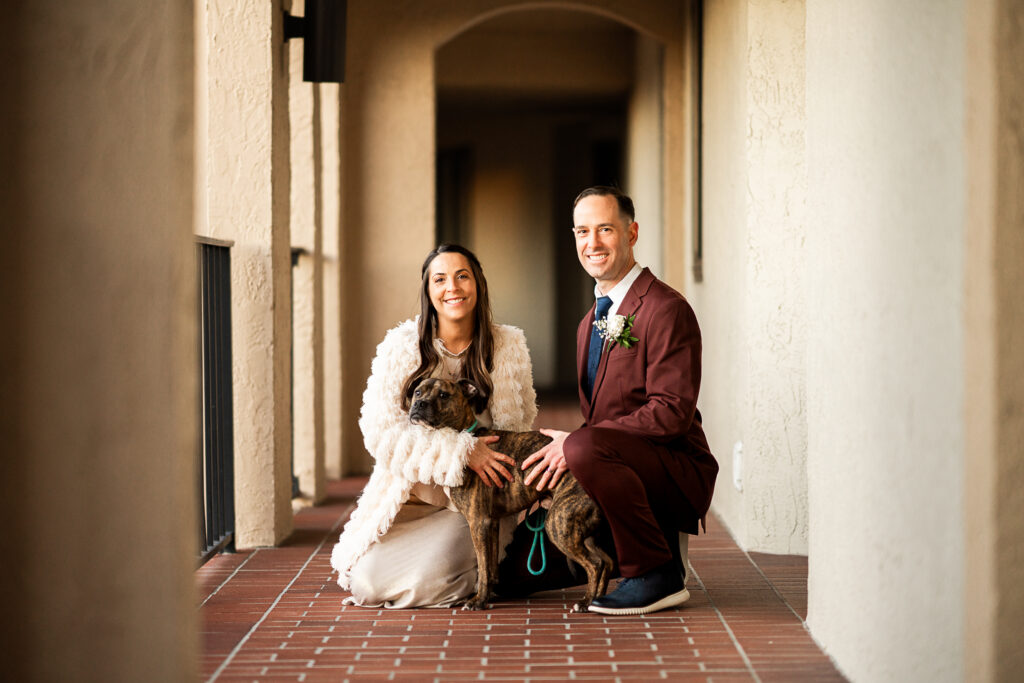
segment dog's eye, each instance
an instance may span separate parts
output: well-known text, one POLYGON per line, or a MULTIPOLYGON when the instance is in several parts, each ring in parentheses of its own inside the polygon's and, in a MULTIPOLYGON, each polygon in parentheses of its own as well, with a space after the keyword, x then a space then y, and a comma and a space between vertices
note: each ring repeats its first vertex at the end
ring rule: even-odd
POLYGON ((449 393, 442 391, 440 392, 439 393, 439 397, 443 399, 447 399, 449 397, 449 393))
POLYGON ((420 389, 416 389, 414 392, 414 396, 418 397, 419 396, 421 395, 421 391, 420 389))

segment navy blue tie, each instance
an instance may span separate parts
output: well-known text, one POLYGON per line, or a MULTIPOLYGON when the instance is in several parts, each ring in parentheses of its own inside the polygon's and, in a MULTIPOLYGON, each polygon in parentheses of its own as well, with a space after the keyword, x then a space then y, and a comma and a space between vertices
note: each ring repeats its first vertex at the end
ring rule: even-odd
MULTIPOLYGON (((587 375, 585 388, 588 398, 592 396, 592 392, 602 351, 603 341, 596 326, 592 326, 587 362, 587 375)), ((612 303, 610 296, 601 296, 596 300, 595 322, 605 319, 612 303)))

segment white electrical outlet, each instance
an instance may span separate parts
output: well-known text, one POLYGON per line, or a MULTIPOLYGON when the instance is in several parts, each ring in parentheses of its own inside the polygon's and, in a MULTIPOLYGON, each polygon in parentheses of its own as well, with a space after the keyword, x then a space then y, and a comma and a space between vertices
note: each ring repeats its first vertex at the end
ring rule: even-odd
POLYGON ((732 455, 732 469, 733 483, 737 491, 742 491, 742 459, 743 451, 742 442, 738 441, 734 445, 732 455))

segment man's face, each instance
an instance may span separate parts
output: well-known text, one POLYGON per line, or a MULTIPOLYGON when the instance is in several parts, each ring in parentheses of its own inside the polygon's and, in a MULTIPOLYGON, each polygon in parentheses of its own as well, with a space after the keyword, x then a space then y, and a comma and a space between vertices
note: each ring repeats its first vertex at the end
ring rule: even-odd
POLYGON ((602 293, 606 293, 625 276, 634 263, 632 248, 637 239, 638 227, 636 222, 627 223, 620 213, 616 199, 611 196, 590 195, 581 199, 574 209, 574 232, 578 257, 585 271, 598 281, 598 286, 602 293))

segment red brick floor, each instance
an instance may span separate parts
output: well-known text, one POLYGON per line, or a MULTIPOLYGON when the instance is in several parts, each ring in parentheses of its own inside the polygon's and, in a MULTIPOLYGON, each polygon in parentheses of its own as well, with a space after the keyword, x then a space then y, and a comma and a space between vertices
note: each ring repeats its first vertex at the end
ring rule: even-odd
POLYGON ((298 513, 295 533, 283 546, 217 556, 197 571, 202 635, 202 669, 204 680, 291 681, 399 680, 418 681, 486 680, 526 681, 545 680, 842 681, 842 677, 805 631, 807 558, 743 553, 715 517, 708 520, 708 533, 690 540, 691 600, 681 608, 634 618, 571 613, 567 610, 583 589, 548 592, 527 599, 496 603, 492 610, 475 613, 452 609, 386 610, 342 606, 343 591, 336 584, 329 565, 330 550, 365 479, 331 482, 327 503, 298 513))

